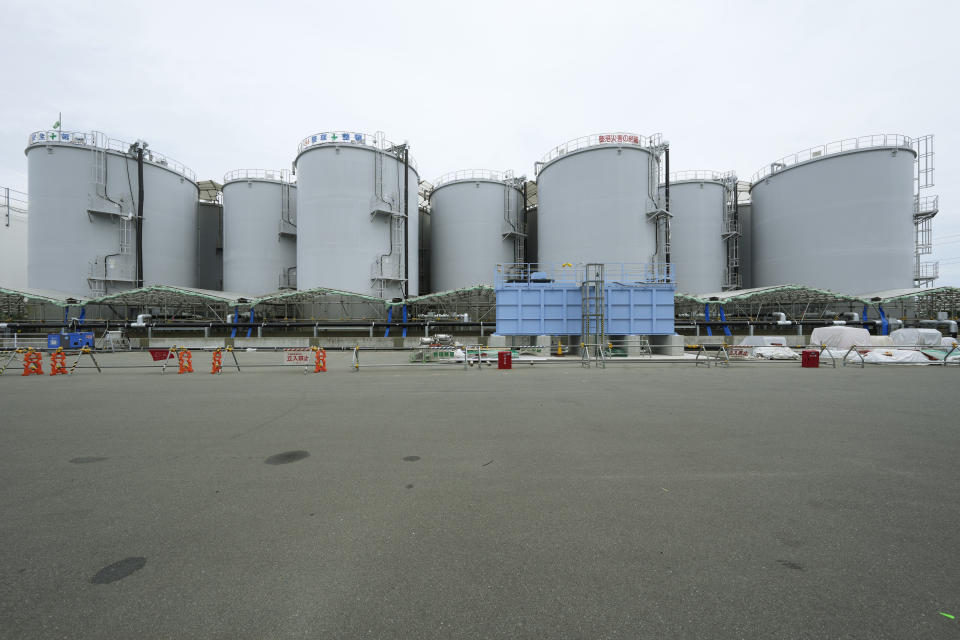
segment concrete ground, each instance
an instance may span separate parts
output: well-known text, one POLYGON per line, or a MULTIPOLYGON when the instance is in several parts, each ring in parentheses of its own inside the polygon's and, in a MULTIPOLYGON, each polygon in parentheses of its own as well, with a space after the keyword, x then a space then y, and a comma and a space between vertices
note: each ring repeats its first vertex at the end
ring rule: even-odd
MULTIPOLYGON (((304 375, 296 368, 263 368, 211 377, 208 354, 196 354, 197 374, 161 376, 155 368, 83 370, 68 378, 0 376, 0 638, 960 638, 960 432, 955 409, 960 367, 800 369, 799 364, 735 364, 728 369, 696 368, 689 363, 610 366, 606 371, 558 365, 522 366, 509 371, 444 368, 373 368, 350 371, 348 354, 336 353, 326 374, 304 375)), ((102 356, 104 364, 152 364, 146 354, 102 356)), ((363 354, 362 363, 403 361, 402 354, 363 354)), ((276 363, 278 355, 240 354, 245 362, 276 363)))

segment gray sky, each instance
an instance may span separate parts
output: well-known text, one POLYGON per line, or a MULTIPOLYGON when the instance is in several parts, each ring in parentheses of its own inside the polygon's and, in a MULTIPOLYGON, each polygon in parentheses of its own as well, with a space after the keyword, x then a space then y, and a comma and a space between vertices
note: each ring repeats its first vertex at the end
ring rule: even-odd
POLYGON ((532 176, 534 161, 565 140, 601 131, 661 132, 671 144, 671 169, 735 169, 743 179, 781 156, 827 142, 871 133, 936 134, 936 188, 943 208, 934 222, 935 259, 942 260, 940 284, 960 285, 960 127, 956 113, 960 97, 960 2, 603 2, 328 2, 54 2, 7 0, 0 46, 5 87, 0 105, 0 185, 27 190, 25 143, 30 131, 50 128, 62 111, 64 130, 99 130, 123 140, 146 139, 154 149, 193 167, 199 178, 218 179, 233 168, 289 168, 301 137, 324 130, 384 131, 391 141, 408 140, 425 180, 464 168, 510 169, 532 176))

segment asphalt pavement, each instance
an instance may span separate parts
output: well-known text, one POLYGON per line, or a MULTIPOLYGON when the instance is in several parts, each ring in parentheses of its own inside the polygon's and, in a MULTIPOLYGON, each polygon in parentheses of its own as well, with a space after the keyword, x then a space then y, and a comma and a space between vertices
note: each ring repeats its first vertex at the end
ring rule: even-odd
MULTIPOLYGON (((795 363, 706 369, 689 364, 615 364, 602 371, 565 364, 463 370, 462 366, 366 368, 369 363, 403 363, 403 354, 363 354, 361 371, 351 371, 348 353, 331 353, 328 373, 304 375, 297 367, 262 367, 210 376, 208 355, 194 354, 194 374, 159 373, 146 354, 103 355, 104 374, 81 368, 73 376, 22 377, 8 370, 0 385, 0 638, 960 638, 960 429, 956 415, 960 367, 801 368, 795 363)), ((239 354, 243 363, 276 364, 276 354, 239 354)))

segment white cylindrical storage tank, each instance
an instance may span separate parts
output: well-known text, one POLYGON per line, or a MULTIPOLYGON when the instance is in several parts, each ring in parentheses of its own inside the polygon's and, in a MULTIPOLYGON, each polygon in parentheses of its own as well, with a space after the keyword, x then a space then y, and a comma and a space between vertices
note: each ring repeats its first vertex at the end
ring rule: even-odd
POLYGON ((407 171, 404 172, 405 145, 396 145, 377 135, 348 132, 326 132, 310 136, 301 141, 296 159, 298 216, 297 271, 298 289, 325 287, 389 299, 418 295, 418 175, 415 164, 408 154, 407 171))
POLYGON ((296 188, 288 171, 250 169, 232 171, 225 175, 223 187, 223 284, 226 291, 261 294, 295 286, 296 250, 297 243, 296 188))
MULTIPOLYGON (((27 148, 30 220, 28 235, 28 286, 56 290, 87 297, 136 287, 137 270, 137 217, 139 190, 137 145, 111 139, 100 133, 44 131, 31 133, 27 148)), ((147 148, 143 143, 143 285, 161 284, 194 287, 197 281, 197 223, 198 189, 193 172, 179 163, 147 148)))
POLYGON ((722 236, 728 191, 728 183, 723 173, 697 170, 678 172, 670 175, 670 198, 669 203, 671 244, 671 267, 679 293, 709 293, 722 291, 727 258, 726 245, 722 236))
POLYGON ((549 152, 537 166, 538 217, 537 222, 538 261, 543 264, 600 262, 607 263, 641 263, 658 261, 658 232, 656 222, 646 215, 658 210, 659 159, 662 149, 659 135, 648 138, 634 134, 617 133, 586 136, 566 143, 549 152))
POLYGON ((900 135, 883 134, 846 140, 801 152, 772 163, 757 173, 752 180, 751 242, 753 287, 787 284, 798 284, 850 294, 868 293, 912 286, 914 261, 913 186, 915 154, 911 139, 900 135))
POLYGON ((431 195, 431 276, 433 291, 445 291, 482 284, 492 285, 497 264, 517 263, 517 250, 522 249, 524 229, 522 181, 512 177, 512 173, 483 170, 464 170, 446 174, 437 180, 431 195))

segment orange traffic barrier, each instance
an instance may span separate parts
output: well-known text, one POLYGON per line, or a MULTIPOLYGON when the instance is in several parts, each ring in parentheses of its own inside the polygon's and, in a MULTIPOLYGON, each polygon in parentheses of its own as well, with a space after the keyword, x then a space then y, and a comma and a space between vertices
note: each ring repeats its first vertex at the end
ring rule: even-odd
POLYGON ((216 374, 221 373, 222 367, 222 351, 219 347, 213 352, 212 359, 212 365, 211 374, 216 374))
POLYGON ((194 371, 192 365, 192 354, 187 348, 181 348, 178 354, 178 359, 179 367, 178 374, 191 373, 194 371))
POLYGON ((314 372, 327 372, 326 361, 326 354, 325 350, 317 347, 311 347, 315 352, 315 368, 314 372))
POLYGON ((65 365, 65 355, 62 346, 50 354, 50 362, 51 370, 49 375, 53 376, 56 375, 61 374, 65 375, 69 373, 65 365))
POLYGON ((34 351, 31 347, 24 355, 24 368, 22 376, 35 375, 43 375, 42 364, 42 353, 34 351))

